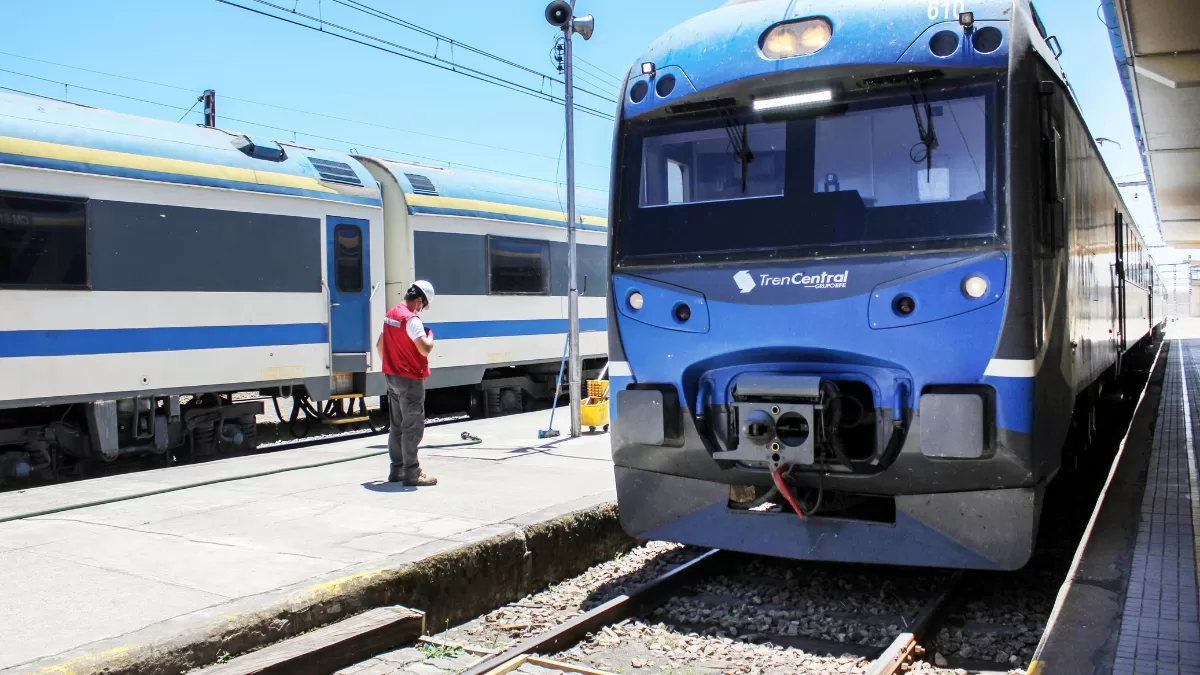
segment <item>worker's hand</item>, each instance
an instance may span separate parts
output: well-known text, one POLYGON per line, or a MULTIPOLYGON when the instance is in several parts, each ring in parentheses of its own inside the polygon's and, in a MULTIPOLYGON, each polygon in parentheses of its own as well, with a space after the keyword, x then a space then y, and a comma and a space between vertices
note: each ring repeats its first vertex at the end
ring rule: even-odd
POLYGON ((425 328, 425 332, 427 337, 431 339, 432 339, 434 335, 433 331, 429 328, 425 328))

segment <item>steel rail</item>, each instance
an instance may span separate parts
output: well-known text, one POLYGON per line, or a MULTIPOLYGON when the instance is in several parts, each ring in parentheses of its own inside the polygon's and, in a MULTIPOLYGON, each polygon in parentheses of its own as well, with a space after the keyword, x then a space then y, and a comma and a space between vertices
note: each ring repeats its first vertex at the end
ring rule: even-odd
POLYGON ((940 590, 922 609, 915 618, 909 630, 897 636, 890 645, 870 666, 864 675, 892 675, 903 670, 904 666, 914 654, 915 649, 926 633, 947 607, 962 577, 962 571, 953 574, 944 581, 940 590))
POLYGON ((627 594, 623 594, 548 631, 518 644, 504 652, 490 657, 466 670, 460 675, 494 675, 507 672, 514 664, 526 660, 531 653, 554 653, 581 640, 589 633, 633 615, 646 605, 653 604, 672 589, 692 578, 698 573, 722 557, 723 552, 718 549, 713 549, 649 582, 627 594))

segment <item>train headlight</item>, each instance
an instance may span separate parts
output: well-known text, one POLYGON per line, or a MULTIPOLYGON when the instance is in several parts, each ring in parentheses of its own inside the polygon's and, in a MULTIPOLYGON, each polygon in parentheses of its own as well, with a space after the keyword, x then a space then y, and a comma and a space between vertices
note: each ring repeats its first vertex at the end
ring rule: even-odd
POLYGON ((756 111, 763 111, 781 108, 829 102, 833 100, 833 90, 822 90, 781 96, 772 98, 754 99, 752 108, 756 111))
POLYGON ((983 297, 987 293, 988 287, 988 283, 983 277, 976 275, 971 275, 963 283, 963 291, 968 297, 976 299, 983 297))
POLYGON ((644 301, 643 295, 635 291, 629 295, 627 301, 631 309, 635 310, 639 310, 643 307, 644 301))
POLYGON ((760 41, 760 48, 764 57, 771 59, 777 59, 810 55, 820 50, 829 43, 832 33, 832 27, 828 20, 821 18, 814 18, 800 21, 778 24, 764 33, 760 41))

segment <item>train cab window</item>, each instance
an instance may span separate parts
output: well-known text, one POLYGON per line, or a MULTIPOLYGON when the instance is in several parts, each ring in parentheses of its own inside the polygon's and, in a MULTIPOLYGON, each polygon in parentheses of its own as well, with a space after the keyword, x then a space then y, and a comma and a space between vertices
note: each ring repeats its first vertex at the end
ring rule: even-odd
POLYGON ((335 244, 335 283, 339 292, 346 293, 358 293, 362 291, 364 286, 363 273, 363 251, 362 232, 360 228, 354 225, 346 224, 338 224, 334 230, 335 244))
POLYGON ((765 117, 752 111, 733 111, 690 118, 669 118, 632 124, 625 141, 625 162, 636 170, 625 171, 618 198, 620 210, 615 219, 613 257, 618 266, 640 260, 695 262, 698 256, 774 257, 789 248, 788 255, 828 255, 833 246, 859 251, 989 244, 997 235, 997 205, 993 193, 999 170, 993 147, 997 132, 996 89, 986 86, 930 86, 915 94, 887 94, 862 98, 834 108, 794 109, 765 117))
POLYGON ((88 249, 87 206, 84 200, 15 193, 0 192, 0 287, 39 289, 84 289, 88 287, 88 249))
POLYGON ((543 295, 549 294, 549 245, 547 241, 494 237, 488 236, 488 258, 489 294, 520 294, 543 295))
POLYGON ((945 130, 937 135, 935 147, 927 147, 919 137, 920 126, 914 124, 913 106, 898 106, 853 112, 816 120, 815 179, 814 191, 819 193, 855 191, 867 208, 985 199, 987 152, 984 108, 982 96, 936 103, 928 107, 918 106, 916 111, 927 128, 935 125, 945 130))
POLYGON ((677 133, 646 138, 643 144, 640 207, 646 207, 735 200, 783 195, 784 189, 784 165, 786 138, 786 125, 782 123, 753 123, 677 133))

